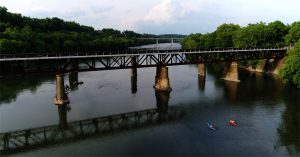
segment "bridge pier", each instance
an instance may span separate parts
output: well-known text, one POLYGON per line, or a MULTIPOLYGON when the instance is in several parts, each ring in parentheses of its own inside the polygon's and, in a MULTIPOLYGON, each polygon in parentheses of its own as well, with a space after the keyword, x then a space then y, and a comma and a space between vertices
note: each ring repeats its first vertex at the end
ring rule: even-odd
POLYGON ((231 66, 225 66, 225 70, 226 72, 225 77, 223 79, 227 81, 240 82, 238 75, 238 66, 237 62, 233 62, 229 65, 231 66))
POLYGON ((283 58, 278 61, 277 59, 276 63, 275 68, 274 68, 272 73, 278 75, 279 73, 279 71, 282 67, 285 61, 285 58, 283 58))
POLYGON ((57 74, 56 75, 56 95, 54 99, 54 103, 57 105, 69 104, 68 103, 70 102, 68 97, 66 93, 65 94, 64 79, 64 75, 60 73, 59 73, 57 74))
POLYGON ((206 65, 204 64, 198 64, 198 75, 204 77, 206 76, 206 65))
POLYGON ((164 65, 158 65, 156 70, 155 83, 154 88, 159 91, 171 91, 172 89, 171 90, 168 74, 168 67, 167 67, 164 65))

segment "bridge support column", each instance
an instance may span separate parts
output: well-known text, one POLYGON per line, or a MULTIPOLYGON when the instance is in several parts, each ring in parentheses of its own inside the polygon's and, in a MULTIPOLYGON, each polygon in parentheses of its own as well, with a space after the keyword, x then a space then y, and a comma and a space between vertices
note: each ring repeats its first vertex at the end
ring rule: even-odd
POLYGON ((279 71, 282 67, 285 61, 285 58, 283 58, 278 61, 276 61, 275 65, 276 63, 275 67, 276 68, 274 68, 272 73, 278 75, 279 71))
POLYGON ((68 97, 66 93, 65 94, 64 81, 64 75, 62 74, 57 74, 56 77, 56 95, 54 99, 54 103, 57 105, 69 104, 68 103, 70 102, 68 97))
POLYGON ((230 66, 231 67, 226 67, 228 68, 226 72, 225 77, 223 79, 227 81, 241 82, 240 81, 238 75, 238 66, 237 62, 232 62, 230 66))
POLYGON ((206 77, 204 76, 206 76, 206 65, 204 64, 198 64, 198 76, 206 77))
POLYGON ((261 64, 258 65, 255 70, 257 72, 265 72, 267 69, 268 60, 267 59, 263 59, 265 60, 262 60, 261 64))
POLYGON ((168 74, 168 68, 166 66, 162 65, 158 65, 156 71, 155 83, 154 88, 159 91, 171 91, 172 89, 171 90, 168 74))

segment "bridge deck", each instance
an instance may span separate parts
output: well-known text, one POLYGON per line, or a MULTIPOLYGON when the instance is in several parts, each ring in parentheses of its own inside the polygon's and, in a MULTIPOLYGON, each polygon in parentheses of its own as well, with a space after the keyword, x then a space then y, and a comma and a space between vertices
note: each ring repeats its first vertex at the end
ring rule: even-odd
POLYGON ((244 60, 267 59, 275 58, 279 59, 284 57, 287 52, 288 48, 267 48, 263 49, 259 48, 253 49, 236 49, 232 48, 230 49, 222 49, 200 50, 164 50, 142 51, 132 51, 106 52, 84 53, 41 54, 0 54, 0 75, 9 69, 13 74, 20 73, 52 72, 87 71, 134 68, 153 67, 162 64, 170 66, 177 65, 223 62, 228 62, 244 60), (75 63, 75 67, 69 66, 75 63))
POLYGON ((90 58, 107 57, 128 56, 144 55, 153 54, 162 54, 160 55, 166 54, 164 55, 171 54, 177 54, 179 53, 186 54, 217 53, 239 52, 252 52, 273 51, 285 51, 288 49, 286 48, 267 48, 261 49, 263 48, 245 49, 237 49, 231 48, 233 49, 213 49, 191 50, 163 50, 141 51, 123 51, 109 52, 81 53, 62 53, 48 54, 44 53, 36 54, 0 54, 0 61, 7 61, 28 60, 36 60, 43 59, 41 60, 62 59, 83 58, 90 58))

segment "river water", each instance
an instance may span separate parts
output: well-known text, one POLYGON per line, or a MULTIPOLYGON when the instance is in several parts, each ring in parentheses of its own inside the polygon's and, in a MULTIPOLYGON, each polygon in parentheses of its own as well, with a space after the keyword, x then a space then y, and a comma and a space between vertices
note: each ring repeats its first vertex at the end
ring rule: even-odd
MULTIPOLYGON (((241 82, 235 83, 222 80, 222 67, 218 65, 208 65, 206 79, 198 78, 197 65, 169 66, 169 74, 172 90, 165 101, 166 105, 182 108, 185 112, 184 116, 174 121, 163 123, 153 126, 120 132, 116 132, 100 137, 89 138, 71 143, 60 144, 18 153, 12 156, 80 156, 103 155, 185 155, 250 156, 298 156, 300 149, 300 121, 299 105, 300 99, 300 90, 283 84, 277 77, 265 74, 251 74, 240 69, 239 73, 241 82), (207 122, 212 123, 218 128, 215 132, 207 128, 207 122), (229 127, 228 122, 231 118, 237 121, 237 127, 229 127)), ((131 85, 131 69, 78 73, 78 80, 84 83, 76 88, 72 88, 69 92, 70 103, 68 107, 67 120, 71 121, 155 108, 158 102, 153 86, 156 68, 142 68, 137 70, 137 82, 136 91, 131 85)), ((55 75, 32 75, 30 76, 0 78, 0 132, 5 132, 55 124, 59 123, 58 108, 53 103, 53 98, 55 94, 55 75)), ((69 85, 69 77, 65 74, 65 84, 69 85)))

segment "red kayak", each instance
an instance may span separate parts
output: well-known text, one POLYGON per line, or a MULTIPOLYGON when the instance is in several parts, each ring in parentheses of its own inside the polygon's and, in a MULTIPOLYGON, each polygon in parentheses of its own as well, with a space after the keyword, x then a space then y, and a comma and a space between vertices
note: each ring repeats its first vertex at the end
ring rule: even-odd
POLYGON ((237 125, 235 121, 236 120, 230 120, 229 123, 230 127, 231 126, 237 127, 237 125))

